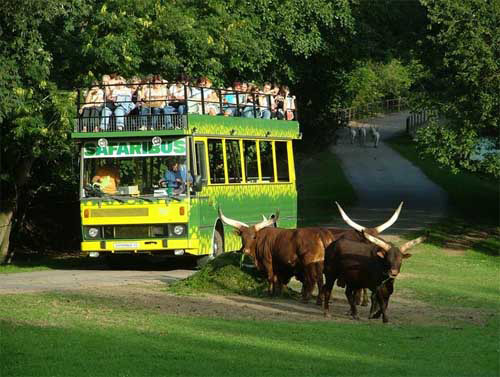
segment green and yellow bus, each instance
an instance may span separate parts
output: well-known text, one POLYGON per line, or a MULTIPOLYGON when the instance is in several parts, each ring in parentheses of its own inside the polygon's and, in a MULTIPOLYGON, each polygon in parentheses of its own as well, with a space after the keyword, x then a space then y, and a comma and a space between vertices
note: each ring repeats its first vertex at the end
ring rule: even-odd
MULTIPOLYGON (((297 227, 297 194, 294 164, 293 141, 301 138, 298 121, 222 116, 203 115, 205 104, 201 102, 201 113, 127 114, 122 127, 115 127, 114 114, 108 119, 106 130, 94 126, 103 123, 103 113, 92 118, 77 117, 72 137, 79 149, 81 232, 82 236, 81 249, 83 254, 93 257, 122 254, 189 255, 213 257, 225 251, 238 250, 241 246, 240 240, 230 227, 224 225, 218 216, 219 206, 227 216, 249 224, 262 221, 262 215, 271 216, 276 209, 280 210, 279 227, 297 227), (187 188, 182 192, 166 189, 160 184, 171 161, 177 161, 184 171, 187 188), (114 192, 106 193, 93 184, 100 168, 111 167, 120 173, 114 192)), ((96 104, 103 109, 105 104, 96 104)))

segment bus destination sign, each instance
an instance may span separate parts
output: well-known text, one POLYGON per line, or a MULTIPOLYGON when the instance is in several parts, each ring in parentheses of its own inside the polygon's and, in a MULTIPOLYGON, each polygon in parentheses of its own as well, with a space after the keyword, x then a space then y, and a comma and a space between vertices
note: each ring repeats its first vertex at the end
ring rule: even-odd
POLYGON ((185 137, 180 139, 172 139, 162 140, 161 145, 153 145, 151 141, 131 141, 109 142, 108 146, 102 147, 98 146, 96 142, 88 142, 84 144, 84 158, 115 158, 136 157, 159 156, 186 156, 186 141, 185 137))

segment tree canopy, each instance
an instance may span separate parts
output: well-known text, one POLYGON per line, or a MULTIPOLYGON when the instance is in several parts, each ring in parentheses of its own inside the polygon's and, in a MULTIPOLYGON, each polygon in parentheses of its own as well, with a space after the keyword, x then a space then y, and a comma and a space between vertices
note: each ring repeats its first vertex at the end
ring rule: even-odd
MULTIPOLYGON (((499 52, 498 1, 468 0, 461 2, 450 0, 371 1, 367 0, 259 0, 251 1, 219 0, 44 0, 5 0, 0 8, 0 54, 1 190, 0 229, 7 229, 14 212, 21 218, 23 209, 43 191, 50 193, 55 186, 71 187, 76 182, 71 167, 71 144, 68 137, 76 110, 74 87, 89 84, 104 74, 117 73, 127 77, 160 74, 171 80, 182 74, 192 78, 208 75, 216 85, 228 84, 235 79, 260 82, 267 80, 288 84, 296 94, 301 108, 301 120, 305 144, 323 140, 332 126, 331 117, 339 107, 361 104, 385 97, 418 93, 418 107, 436 109, 448 122, 423 130, 417 139, 424 151, 452 168, 480 169, 469 158, 480 136, 492 136, 498 133, 499 52)), ((483 165, 483 171, 498 174, 494 164, 483 165)))

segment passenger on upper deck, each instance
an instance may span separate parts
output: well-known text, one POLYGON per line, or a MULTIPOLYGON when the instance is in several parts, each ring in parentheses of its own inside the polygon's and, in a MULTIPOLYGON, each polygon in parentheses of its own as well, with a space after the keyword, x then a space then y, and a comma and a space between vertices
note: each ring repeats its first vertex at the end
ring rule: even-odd
POLYGON ((185 81, 186 81, 184 77, 182 77, 181 80, 170 86, 169 90, 170 98, 169 96, 170 101, 169 105, 173 107, 178 114, 184 114, 186 111, 186 106, 185 89, 189 90, 189 88, 185 88, 185 81))
POLYGON ((80 108, 79 112, 83 118, 82 123, 82 131, 87 132, 88 128, 92 129, 98 125, 100 112, 104 102, 104 93, 102 89, 100 89, 98 81, 94 81, 93 85, 86 94, 85 98, 85 102, 80 108))
POLYGON ((154 129, 158 127, 159 115, 163 113, 167 105, 167 98, 168 94, 167 87, 159 75, 154 75, 152 78, 152 84, 144 86, 141 92, 141 99, 143 103, 140 114, 143 118, 142 127, 144 130, 147 123, 147 116, 151 115, 151 128, 154 129))
POLYGON ((211 80, 205 77, 201 80, 201 85, 204 89, 203 90, 203 94, 205 101, 205 114, 212 115, 216 115, 219 113, 220 109, 219 99, 215 90, 212 89, 212 84, 211 80))
POLYGON ((275 108, 274 97, 274 93, 271 88, 271 83, 267 82, 264 84, 262 94, 258 96, 258 101, 260 108, 260 118, 267 119, 271 119, 272 112, 274 112, 275 108))
MULTIPOLYGON (((124 129, 125 120, 125 116, 129 114, 132 109, 134 109, 135 105, 132 101, 132 93, 131 88, 127 87, 125 79, 121 77, 116 78, 117 83, 111 88, 110 98, 114 105, 114 113, 116 120, 116 129, 120 131, 124 129)), ((101 127, 103 130, 107 130, 109 122, 112 112, 109 107, 105 107, 102 112, 103 115, 101 123, 101 127)))

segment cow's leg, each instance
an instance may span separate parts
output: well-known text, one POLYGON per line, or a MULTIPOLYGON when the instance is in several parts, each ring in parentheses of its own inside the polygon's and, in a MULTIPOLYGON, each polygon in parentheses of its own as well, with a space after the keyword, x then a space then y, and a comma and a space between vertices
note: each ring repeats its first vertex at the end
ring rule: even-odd
POLYGON ((310 299, 312 295, 312 291, 314 287, 315 282, 315 278, 314 263, 310 263, 304 267, 304 276, 303 291, 302 301, 306 303, 309 302, 310 299))
POLYGON ((362 299, 361 306, 368 306, 368 299, 367 290, 368 289, 364 288, 361 290, 363 291, 363 295, 362 299))
POLYGON ((362 291, 363 290, 360 289, 356 290, 354 294, 355 300, 356 305, 360 305, 361 303, 361 295, 362 291))
POLYGON ((326 281, 324 286, 323 287, 323 300, 324 316, 326 317, 330 317, 330 312, 329 303, 331 295, 332 290, 334 285, 335 279, 332 275, 327 273, 326 276, 326 281))
POLYGON ((315 265, 315 273, 317 282, 318 294, 316 304, 318 305, 322 305, 323 297, 323 284, 324 286, 323 280, 323 276, 324 262, 317 262, 315 265))
POLYGON ((353 319, 358 320, 359 320, 358 314, 357 313, 357 309, 355 301, 355 290, 349 285, 347 285, 345 293, 351 309, 351 315, 353 319))
POLYGON ((384 323, 387 323, 389 320, 387 315, 386 314, 386 310, 387 306, 385 302, 383 291, 380 287, 376 291, 376 295, 379 306, 382 313, 382 319, 384 323))
POLYGON ((382 312, 379 309, 378 300, 375 292, 372 292, 371 297, 371 304, 369 316, 368 318, 371 319, 375 318, 379 318, 382 312))

